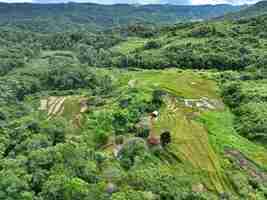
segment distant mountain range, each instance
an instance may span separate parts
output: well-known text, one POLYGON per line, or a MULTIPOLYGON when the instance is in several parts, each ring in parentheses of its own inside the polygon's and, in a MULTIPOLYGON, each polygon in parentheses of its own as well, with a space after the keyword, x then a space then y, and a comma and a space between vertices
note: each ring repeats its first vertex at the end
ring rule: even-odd
POLYGON ((160 0, 160 3, 163 4, 179 5, 189 5, 190 4, 190 0, 182 0, 184 1, 178 0, 160 0))
MULTIPOLYGON (((200 6, 166 5, 137 5, 139 6, 125 4, 109 5, 101 5, 89 3, 45 4, 31 4, 27 3, 19 4, 12 4, 0 3, 0 26, 15 26, 21 29, 39 32, 58 32, 72 30, 79 30, 84 29, 93 31, 107 29, 116 26, 124 26, 135 22, 161 25, 166 24, 170 25, 178 22, 182 22, 200 20, 204 20, 224 15, 231 12, 236 12, 240 10, 241 6, 226 5, 204 5, 200 6)), ((173 0, 162 0, 166 3, 174 3, 173 0)))
POLYGON ((254 17, 262 15, 267 14, 267 1, 265 0, 266 1, 261 1, 244 9, 242 9, 238 12, 231 13, 227 14, 222 18, 226 19, 236 19, 247 18, 254 17))

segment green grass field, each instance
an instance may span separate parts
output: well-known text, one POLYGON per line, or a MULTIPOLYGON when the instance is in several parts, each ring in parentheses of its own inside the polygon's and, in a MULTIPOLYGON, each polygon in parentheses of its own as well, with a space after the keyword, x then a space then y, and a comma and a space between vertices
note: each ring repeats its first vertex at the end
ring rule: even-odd
POLYGON ((112 48, 112 51, 120 53, 128 54, 135 50, 136 49, 143 47, 146 41, 145 39, 135 38, 129 38, 128 40, 117 45, 112 48))

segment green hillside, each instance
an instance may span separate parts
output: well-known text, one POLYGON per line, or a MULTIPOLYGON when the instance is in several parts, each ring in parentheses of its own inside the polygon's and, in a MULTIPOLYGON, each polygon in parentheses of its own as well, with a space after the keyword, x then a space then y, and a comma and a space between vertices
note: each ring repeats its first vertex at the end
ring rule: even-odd
POLYGON ((173 27, 165 28, 161 30, 157 37, 145 38, 141 38, 131 37, 127 40, 119 43, 111 48, 115 55, 114 64, 123 67, 135 67, 148 69, 153 68, 161 69, 171 67, 201 69, 216 69, 220 70, 243 69, 252 64, 260 57, 266 54, 266 23, 267 15, 244 21, 221 21, 199 22, 187 24, 179 24, 173 27))
POLYGON ((228 14, 227 15, 221 18, 228 19, 238 19, 247 18, 256 17, 262 15, 267 14, 267 1, 265 0, 259 2, 254 5, 249 6, 249 7, 238 12, 228 14))
POLYGON ((57 4, 10 4, 0 3, 0 25, 16 27, 25 30, 30 30, 40 32, 61 32, 73 30, 79 31, 82 30, 89 30, 93 32, 98 30, 109 29, 115 27, 125 26, 136 23, 147 24, 162 25, 173 24, 179 22, 191 21, 208 19, 224 15, 226 13, 238 11, 240 10, 240 6, 222 5, 213 6, 209 5, 203 6, 187 6, 165 5, 148 5, 140 6, 123 4, 113 5, 102 5, 86 3, 81 4, 77 3, 57 4))
MULTIPOLYGON (((151 29, 150 26, 135 24, 128 30, 108 30, 94 34, 87 30, 56 33, 42 33, 29 30, 23 31, 13 27, 1 27, 0 36, 0 199, 15 200, 184 200, 237 200, 241 199, 256 200, 265 200, 267 196, 267 92, 267 15, 262 15, 251 19, 235 21, 209 21, 185 23, 151 29)), ((65 4, 72 6, 77 4, 65 4)))

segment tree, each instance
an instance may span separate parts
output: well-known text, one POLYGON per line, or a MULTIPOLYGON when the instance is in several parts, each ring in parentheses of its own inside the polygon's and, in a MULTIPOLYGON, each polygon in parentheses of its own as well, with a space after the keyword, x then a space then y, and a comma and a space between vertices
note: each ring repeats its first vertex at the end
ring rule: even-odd
POLYGON ((248 138, 257 140, 263 143, 265 143, 266 140, 267 142, 267 127, 266 120, 267 114, 266 103, 259 103, 251 102, 240 106, 240 107, 236 113, 238 117, 237 122, 237 128, 240 133, 248 138))
POLYGON ((112 124, 115 130, 115 133, 118 135, 126 134, 129 130, 129 120, 128 113, 120 111, 114 113, 113 118, 112 124))
POLYGON ((171 143, 171 135, 169 131, 165 131, 167 132, 163 132, 160 137, 161 145, 164 147, 170 143, 171 143))
POLYGON ((34 195, 32 191, 31 190, 29 182, 30 182, 30 176, 26 174, 23 170, 19 169, 18 168, 17 172, 10 170, 1 170, 0 173, 0 199, 11 200, 32 200, 34 199, 34 195))
POLYGON ((155 109, 158 109, 162 106, 163 102, 163 97, 165 94, 165 92, 161 90, 155 90, 154 92, 153 90, 152 99, 152 103, 155 107, 155 109))
POLYGON ((25 139, 25 140, 18 144, 16 146, 14 149, 17 153, 23 153, 27 154, 35 150, 37 150, 43 148, 51 147, 52 146, 52 142, 47 135, 43 134, 35 134, 30 137, 25 139))
POLYGON ((85 63, 89 65, 90 66, 97 66, 98 62, 98 54, 96 48, 95 50, 93 46, 86 45, 84 44, 80 44, 77 48, 78 53, 78 57, 81 63, 85 63))
POLYGON ((152 194, 154 193, 148 192, 138 191, 130 190, 126 190, 128 191, 117 192, 119 193, 114 193, 111 198, 111 200, 155 200, 155 195, 152 194))
POLYGON ((89 188, 90 188, 89 184, 78 178, 70 178, 63 174, 61 175, 55 175, 50 177, 48 181, 44 184, 41 194, 41 197, 45 200, 95 200, 95 195, 91 194, 89 188))
POLYGON ((112 59, 111 61, 112 57, 111 52, 102 48, 98 51, 98 55, 97 60, 98 58, 97 65, 99 67, 111 67, 112 65, 112 59))
POLYGON ((131 168, 134 164, 135 162, 135 158, 137 157, 141 157, 141 158, 145 156, 147 152, 147 146, 144 140, 140 138, 135 138, 130 140, 125 144, 124 144, 118 156, 121 164, 122 166, 123 167, 127 169, 131 168))
POLYGON ((51 140, 52 140, 53 144, 61 143, 65 141, 65 137, 67 130, 67 126, 65 120, 61 119, 55 119, 54 123, 43 122, 45 123, 42 126, 42 131, 48 135, 51 140))
POLYGON ((65 144, 60 144, 56 146, 55 150, 55 154, 53 170, 57 174, 64 173, 66 176, 71 177, 76 177, 88 183, 97 183, 99 178, 98 179, 97 167, 96 160, 95 162, 94 152, 86 146, 81 144, 82 145, 76 146, 75 144, 67 143, 63 143, 65 144))
POLYGON ((157 49, 161 47, 161 45, 159 41, 153 40, 149 40, 151 41, 146 42, 144 46, 144 49, 148 50, 151 49, 157 49))
POLYGON ((234 108, 239 107, 242 102, 243 104, 244 99, 244 95, 242 94, 242 90, 240 84, 237 82, 231 82, 231 83, 224 85, 222 89, 222 96, 224 97, 224 101, 230 108, 234 108))

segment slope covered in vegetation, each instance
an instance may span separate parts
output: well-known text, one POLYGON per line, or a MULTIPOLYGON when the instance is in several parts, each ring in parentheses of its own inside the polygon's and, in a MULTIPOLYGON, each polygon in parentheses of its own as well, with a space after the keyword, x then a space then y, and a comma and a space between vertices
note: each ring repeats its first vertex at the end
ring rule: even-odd
POLYGON ((267 1, 265 0, 259 2, 254 5, 247 7, 249 8, 243 9, 239 12, 235 12, 233 13, 227 14, 221 18, 230 19, 237 19, 248 18, 255 17, 266 14, 267 12, 267 1))
POLYGON ((153 30, 144 26, 136 25, 131 29, 107 31, 100 34, 91 34, 90 30, 41 34, 37 32, 27 32, 12 28, 1 27, 0 37, 0 199, 19 200, 96 200, 178 200, 201 199, 267 199, 267 185, 266 109, 267 103, 265 91, 267 87, 266 34, 266 15, 256 18, 238 21, 215 21, 187 23, 153 30))
POLYGON ((178 24, 177 26, 164 29, 156 37, 148 38, 129 38, 128 41, 121 43, 111 49, 118 55, 116 64, 122 67, 129 67, 133 66, 146 69, 153 68, 161 69, 171 67, 185 68, 204 69, 233 70, 240 70, 254 63, 264 55, 266 50, 266 15, 246 20, 216 22, 218 21, 206 22, 201 22, 186 24, 178 24))
POLYGON ((240 6, 222 5, 189 6, 167 5, 129 5, 125 4, 111 5, 102 5, 86 3, 82 4, 77 3, 55 4, 10 4, 0 3, 0 22, 1 26, 14 26, 24 30, 30 30, 40 32, 59 32, 72 30, 89 30, 93 32, 99 30, 108 29, 113 27, 126 26, 130 24, 138 23, 160 25, 173 24, 181 21, 202 20, 220 16, 226 13, 232 12, 240 10, 240 6))

